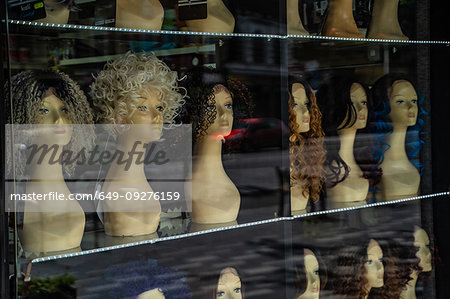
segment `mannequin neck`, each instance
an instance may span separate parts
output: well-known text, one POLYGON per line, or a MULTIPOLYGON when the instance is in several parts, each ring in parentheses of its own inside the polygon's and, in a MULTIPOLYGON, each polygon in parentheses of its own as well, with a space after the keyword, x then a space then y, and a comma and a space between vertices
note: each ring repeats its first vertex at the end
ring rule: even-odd
POLYGON ((64 182, 64 178, 62 164, 59 159, 61 156, 64 146, 62 145, 55 145, 55 150, 48 153, 44 155, 42 161, 39 161, 40 155, 35 155, 28 165, 28 169, 29 177, 34 181, 42 182, 49 181, 59 181, 64 182))
POLYGON ((353 18, 353 14, 352 7, 353 2, 352 1, 344 0, 330 0, 328 3, 328 7, 329 11, 341 14, 344 17, 349 17, 353 18))
POLYGON ((222 159, 222 141, 219 139, 213 138, 209 136, 205 136, 197 143, 196 150, 197 158, 196 167, 204 169, 215 170, 218 168, 223 168, 222 159))
POLYGON ((348 128, 350 129, 343 129, 338 131, 339 138, 340 142, 340 146, 339 155, 346 164, 352 165, 356 164, 356 162, 354 156, 354 143, 356 135, 356 129, 348 128))
POLYGON ((385 158, 395 160, 401 160, 408 159, 405 148, 405 143, 407 130, 407 126, 394 126, 393 132, 388 136, 387 141, 387 142, 390 146, 390 148, 386 151, 385 156, 385 158))
POLYGON ((115 180, 130 180, 134 181, 139 180, 147 180, 145 175, 144 168, 144 160, 146 152, 146 142, 138 141, 132 138, 130 138, 125 134, 118 137, 118 144, 115 152, 123 152, 123 159, 119 156, 113 161, 109 172, 113 171, 115 180))
POLYGON ((416 297, 416 295, 415 290, 419 274, 417 271, 413 271, 413 272, 410 276, 410 278, 412 278, 412 280, 410 280, 406 286, 406 289, 401 292, 400 298, 403 299, 415 299, 416 297))

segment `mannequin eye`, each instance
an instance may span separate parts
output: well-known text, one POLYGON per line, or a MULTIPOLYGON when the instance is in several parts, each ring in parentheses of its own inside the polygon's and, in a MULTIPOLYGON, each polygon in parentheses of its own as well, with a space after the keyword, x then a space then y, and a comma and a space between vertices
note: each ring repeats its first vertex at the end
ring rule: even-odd
POLYGON ((370 265, 373 264, 373 260, 370 259, 365 262, 370 265))
POLYGON ((62 107, 61 110, 62 112, 67 114, 68 112, 69 114, 69 109, 66 107, 62 107))
POLYGON ((156 110, 162 112, 164 109, 165 108, 161 105, 157 105, 156 108, 156 110))
POLYGON ((241 288, 235 288, 233 291, 236 293, 240 293, 241 292, 241 288))
POLYGON ((227 103, 226 105, 225 103, 225 108, 231 110, 233 106, 232 105, 231 103, 227 103))
POLYGON ((142 106, 138 106, 137 108, 138 110, 143 112, 148 111, 149 111, 147 106, 143 105, 142 106))
POLYGON ((398 104, 402 104, 406 102, 403 100, 397 100, 396 103, 398 104))
POLYGON ((416 104, 417 103, 417 99, 413 99, 412 98, 411 103, 416 104))
POLYGON ((46 107, 42 107, 37 111, 41 114, 47 114, 51 111, 46 107))
POLYGON ((225 295, 225 292, 223 291, 218 291, 217 293, 217 297, 221 297, 225 295))
POLYGON ((369 101, 364 100, 362 102, 361 100, 361 104, 364 106, 367 106, 368 102, 369 101))
POLYGON ((319 275, 319 270, 315 270, 313 273, 316 275, 319 275))
POLYGON ((216 110, 216 109, 215 105, 208 105, 206 108, 207 111, 212 112, 216 110))

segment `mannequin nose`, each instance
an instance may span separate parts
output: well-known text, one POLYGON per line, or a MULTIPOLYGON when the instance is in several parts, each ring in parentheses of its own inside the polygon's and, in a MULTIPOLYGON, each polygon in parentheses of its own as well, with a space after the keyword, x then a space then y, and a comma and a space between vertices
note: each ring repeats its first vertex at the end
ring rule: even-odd
POLYGON ((67 123, 63 117, 62 116, 62 115, 58 113, 56 117, 55 124, 56 124, 60 125, 65 124, 67 123))

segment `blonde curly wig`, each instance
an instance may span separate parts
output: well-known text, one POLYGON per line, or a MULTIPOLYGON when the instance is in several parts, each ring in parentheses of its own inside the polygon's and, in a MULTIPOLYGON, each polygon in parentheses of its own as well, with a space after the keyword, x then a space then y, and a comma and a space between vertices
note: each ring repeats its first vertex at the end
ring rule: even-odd
MULTIPOLYGON (((133 53, 129 51, 121 57, 113 61, 107 62, 103 69, 95 79, 91 86, 90 94, 93 100, 93 104, 96 108, 97 122, 105 124, 125 124, 130 117, 129 111, 135 111, 141 93, 148 91, 155 92, 164 106, 163 115, 163 120, 165 124, 173 124, 175 118, 179 113, 180 108, 184 103, 184 95, 179 92, 185 90, 178 87, 178 77, 176 72, 171 70, 166 64, 157 58, 154 54, 144 53, 133 53)), ((108 133, 115 137, 118 135, 117 126, 108 126, 108 133)))
MULTIPOLYGON (((59 71, 23 71, 11 78, 11 85, 6 84, 5 88, 6 94, 6 100, 10 97, 9 91, 11 90, 11 101, 6 101, 8 111, 12 111, 12 115, 8 115, 8 123, 12 124, 29 125, 36 124, 38 117, 38 112, 42 104, 42 101, 49 89, 52 89, 54 94, 65 103, 70 115, 73 124, 75 124, 70 142, 64 146, 64 150, 68 150, 73 152, 78 153, 84 149, 86 153, 92 148, 95 138, 92 113, 85 95, 76 82, 71 79, 68 75, 59 71), (77 126, 77 124, 82 124, 85 126, 77 126), (9 104, 12 103, 12 110, 9 104)), ((63 169, 67 175, 71 175, 75 168, 75 163, 63 163, 63 169)), ((14 151, 15 161, 22 161, 26 155, 26 151, 21 150, 19 151, 14 151)), ((25 174, 25 165, 19 163, 16 167, 15 171, 16 175, 21 176, 25 174)), ((9 152, 7 159, 9 166, 13 158, 9 152)))

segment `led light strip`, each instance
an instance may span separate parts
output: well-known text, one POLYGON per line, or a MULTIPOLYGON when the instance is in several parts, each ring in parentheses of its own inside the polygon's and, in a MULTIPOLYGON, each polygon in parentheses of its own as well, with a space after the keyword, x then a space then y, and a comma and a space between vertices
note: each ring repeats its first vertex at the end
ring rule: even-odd
POLYGON ((280 37, 278 35, 266 34, 257 34, 235 33, 217 33, 205 32, 183 31, 150 30, 138 29, 132 29, 111 27, 95 26, 81 25, 63 24, 59 24, 40 22, 29 21, 13 20, 8 20, 11 24, 31 26, 47 28, 54 28, 71 29, 86 30, 101 31, 116 32, 139 33, 161 34, 172 35, 206 36, 231 37, 254 37, 271 39, 280 37))
POLYGON ((219 228, 206 230, 192 233, 188 233, 181 235, 160 238, 118 245, 95 249, 88 250, 74 253, 57 255, 33 259, 30 263, 38 263, 65 258, 74 257, 97 253, 113 250, 148 244, 153 244, 166 241, 175 240, 213 233, 217 232, 243 228, 284 221, 292 221, 298 219, 314 216, 327 214, 331 214, 348 211, 363 209, 372 207, 383 206, 430 198, 448 195, 450 195, 450 192, 441 192, 441 193, 419 196, 391 201, 369 204, 361 206, 313 212, 301 215, 282 217, 241 224, 219 228))
POLYGON ((198 36, 206 36, 229 37, 248 37, 272 39, 272 38, 279 39, 287 39, 291 38, 304 39, 316 39, 321 40, 344 41, 370 42, 375 43, 387 43, 410 44, 439 44, 450 45, 450 41, 430 41, 408 40, 376 39, 357 38, 335 37, 308 35, 286 35, 264 34, 234 33, 218 33, 204 32, 182 31, 151 30, 137 29, 132 29, 111 27, 65 24, 59 24, 40 22, 16 20, 9 20, 9 23, 19 25, 52 28, 74 29, 83 30, 105 31, 114 32, 142 33, 159 34, 181 35, 198 36))

